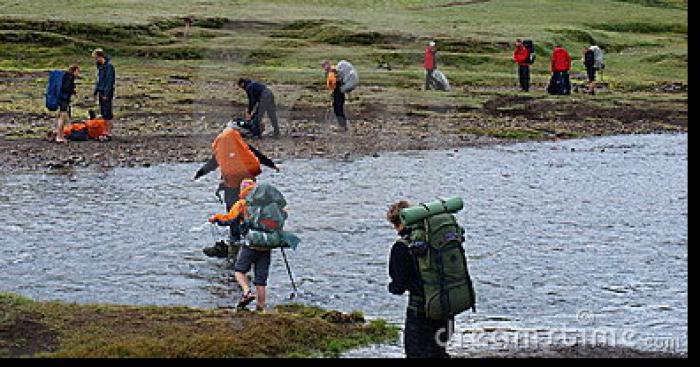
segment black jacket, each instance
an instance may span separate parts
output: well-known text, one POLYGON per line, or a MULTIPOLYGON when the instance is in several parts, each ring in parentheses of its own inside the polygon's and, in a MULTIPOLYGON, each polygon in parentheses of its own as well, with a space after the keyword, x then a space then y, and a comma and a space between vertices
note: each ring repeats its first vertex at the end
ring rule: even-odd
MULTIPOLYGON (((393 246, 390 253, 389 266, 389 274, 391 281, 388 285, 388 291, 393 294, 399 295, 403 294, 407 291, 413 295, 422 295, 422 291, 420 285, 420 279, 415 260, 413 256, 406 245, 398 240, 393 246)), ((407 239, 410 234, 410 230, 405 229, 398 234, 403 239, 407 239)))
POLYGON ((248 97, 248 112, 252 113, 254 108, 259 102, 262 95, 263 91, 267 88, 266 85, 260 82, 252 80, 246 80, 244 83, 244 88, 248 97))
POLYGON ((76 94, 75 85, 75 76, 69 72, 65 72, 62 79, 61 90, 59 96, 59 100, 67 102, 70 102, 71 96, 76 94))

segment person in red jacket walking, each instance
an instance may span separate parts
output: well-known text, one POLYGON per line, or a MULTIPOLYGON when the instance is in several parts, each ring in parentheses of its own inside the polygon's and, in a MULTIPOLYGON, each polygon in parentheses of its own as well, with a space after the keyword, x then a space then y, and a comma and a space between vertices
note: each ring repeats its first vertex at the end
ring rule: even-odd
POLYGON ((572 59, 569 53, 559 44, 557 44, 552 53, 550 66, 550 70, 552 73, 552 78, 548 90, 550 94, 570 94, 571 90, 569 75, 569 71, 571 68, 571 63, 572 59))
POLYGON ((518 74, 521 91, 529 92, 530 79, 529 60, 529 55, 530 53, 523 43, 521 39, 516 39, 516 47, 513 55, 513 59, 518 65, 518 74))
POLYGON ((425 50, 424 67, 426 71, 425 90, 430 89, 431 85, 436 89, 437 81, 433 74, 437 67, 437 63, 436 54, 437 53, 436 44, 434 41, 430 41, 428 45, 425 50))

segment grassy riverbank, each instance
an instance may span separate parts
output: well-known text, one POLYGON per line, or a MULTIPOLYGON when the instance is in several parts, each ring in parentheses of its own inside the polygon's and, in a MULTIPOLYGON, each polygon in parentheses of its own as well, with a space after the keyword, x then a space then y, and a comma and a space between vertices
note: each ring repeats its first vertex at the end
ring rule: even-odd
POLYGON ((396 339, 399 331, 381 320, 366 322, 360 313, 345 314, 297 304, 279 305, 269 312, 261 313, 220 309, 200 309, 184 307, 136 306, 121 305, 77 304, 58 302, 40 302, 9 293, 0 293, 0 357, 274 357, 336 356, 350 348, 396 339))

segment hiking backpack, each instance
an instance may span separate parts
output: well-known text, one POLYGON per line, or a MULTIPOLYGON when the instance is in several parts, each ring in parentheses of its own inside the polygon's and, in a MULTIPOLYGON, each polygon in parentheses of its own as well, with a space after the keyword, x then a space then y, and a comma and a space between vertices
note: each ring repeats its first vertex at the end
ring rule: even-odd
POLYGON ((415 259, 424 296, 424 306, 426 317, 430 319, 443 320, 450 318, 470 308, 475 312, 475 294, 467 265, 467 258, 462 244, 465 240, 464 230, 458 223, 454 214, 462 208, 462 198, 455 197, 446 200, 442 200, 409 208, 402 209, 401 220, 411 231, 408 247, 415 259))
POLYGON ((524 39, 523 44, 528 50, 529 51, 527 63, 531 65, 532 64, 534 63, 536 58, 534 44, 532 40, 525 40, 524 39))
POLYGON ((434 78, 437 82, 437 89, 440 90, 449 91, 451 88, 450 84, 448 80, 445 75, 441 71, 437 69, 433 71, 433 76, 434 78))
POLYGON ((602 49, 598 46, 594 46, 596 45, 590 47, 591 51, 593 51, 594 57, 594 68, 597 70, 602 70, 605 68, 604 59, 604 54, 602 49))
POLYGON ((337 75, 341 81, 340 91, 343 93, 347 93, 352 91, 358 86, 359 82, 359 77, 356 68, 349 62, 345 60, 340 60, 336 66, 337 75))
POLYGON ((45 102, 46 108, 52 111, 56 111, 59 107, 59 101, 61 93, 62 81, 65 71, 59 70, 54 70, 49 72, 49 76, 45 94, 45 102))
POLYGON ((273 248, 280 247, 291 247, 295 249, 300 240, 297 237, 283 230, 285 222, 288 216, 284 209, 287 203, 283 195, 277 188, 270 184, 266 183, 260 183, 245 198, 248 206, 247 211, 248 214, 245 220, 245 226, 248 230, 245 237, 249 245, 253 247, 273 248))

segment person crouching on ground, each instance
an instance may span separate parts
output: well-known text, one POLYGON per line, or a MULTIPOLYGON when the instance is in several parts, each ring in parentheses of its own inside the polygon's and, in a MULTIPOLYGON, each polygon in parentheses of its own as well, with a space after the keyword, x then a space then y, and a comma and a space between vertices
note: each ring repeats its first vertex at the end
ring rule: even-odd
MULTIPOLYGON (((239 251, 237 257, 234 267, 234 272, 236 280, 243 290, 242 296, 235 308, 244 308, 251 302, 257 298, 256 306, 256 310, 261 311, 265 310, 266 300, 266 287, 271 259, 271 251, 268 249, 255 249, 248 246, 242 246, 239 251), (254 278, 253 283, 256 289, 256 294, 253 294, 249 286, 246 274, 251 269, 251 265, 254 265, 254 278)), ((246 179, 241 182, 239 199, 227 214, 216 214, 209 218, 209 222, 221 225, 241 224, 247 215, 247 210, 248 206, 245 197, 256 187, 256 183, 250 179, 246 179)))
POLYGON ((406 358, 449 358, 446 348, 449 326, 449 320, 434 320, 428 319, 425 313, 424 296, 420 283, 420 278, 417 266, 417 262, 409 250, 408 246, 410 239, 411 230, 402 225, 400 219, 400 210, 409 207, 410 203, 406 201, 400 201, 390 206, 387 215, 387 219, 398 233, 399 237, 391 249, 389 263, 389 273, 391 281, 388 285, 388 292, 399 296, 409 291, 409 299, 406 314, 404 330, 404 345, 406 358))
POLYGON ((98 71, 95 87, 93 94, 99 104, 101 117, 106 121, 107 130, 104 139, 109 141, 112 136, 113 104, 112 103, 114 97, 116 76, 114 67, 109 58, 102 49, 97 49, 92 52, 92 55, 95 60, 98 71))
POLYGON ((55 141, 61 143, 66 143, 67 141, 64 136, 63 129, 64 131, 64 125, 69 122, 71 114, 71 99, 73 95, 76 95, 75 80, 80 74, 80 67, 76 65, 71 65, 63 76, 61 87, 61 89, 58 100, 59 108, 59 113, 56 125, 56 136, 55 141))
POLYGON ((326 85, 332 96, 334 114, 339 124, 344 131, 348 131, 347 125, 347 121, 344 110, 344 106, 346 98, 345 93, 341 92, 341 88, 342 80, 338 77, 338 73, 335 67, 333 67, 329 61, 325 60, 321 65, 326 74, 326 85))
POLYGON ((262 119, 266 113, 269 118, 274 130, 273 137, 278 138, 280 133, 276 111, 276 107, 274 95, 270 89, 263 83, 249 79, 244 78, 240 78, 237 83, 238 87, 242 89, 246 92, 248 99, 248 106, 245 117, 246 120, 253 121, 255 128, 253 132, 254 137, 261 137, 263 128, 262 119))

